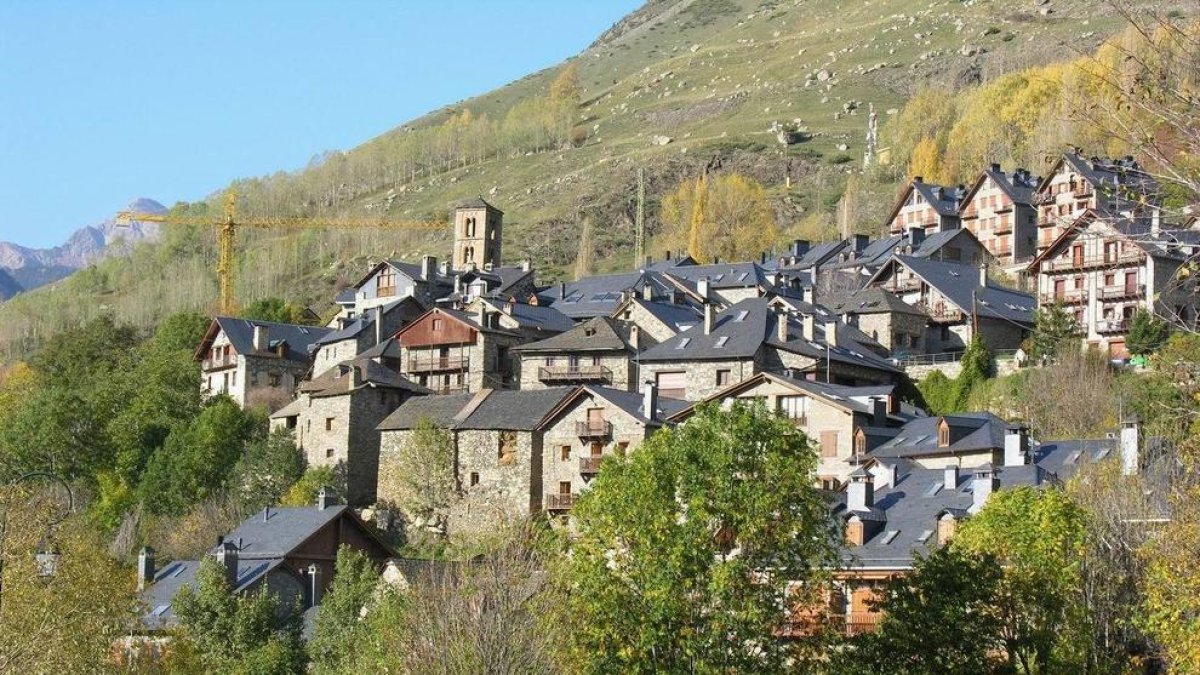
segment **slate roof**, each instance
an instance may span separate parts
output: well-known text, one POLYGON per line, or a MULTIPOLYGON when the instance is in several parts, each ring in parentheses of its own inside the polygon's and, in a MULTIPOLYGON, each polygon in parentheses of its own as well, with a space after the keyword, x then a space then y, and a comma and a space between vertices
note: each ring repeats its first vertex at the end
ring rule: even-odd
MULTIPOLYGON (((724 388, 701 401, 693 402, 679 401, 680 407, 676 412, 671 414, 671 421, 681 421, 692 414, 696 406, 706 402, 719 401, 743 391, 749 390, 766 380, 777 382, 800 392, 822 399, 842 409, 873 415, 874 409, 867 401, 873 396, 890 396, 895 388, 890 385, 865 387, 853 387, 798 379, 774 373, 761 372, 724 388)), ((909 419, 909 417, 890 415, 889 417, 900 419, 909 419)))
POLYGON ((615 320, 606 316, 599 316, 587 320, 560 334, 539 341, 513 347, 512 351, 527 353, 596 351, 630 351, 631 349, 615 328, 615 320))
POLYGON ((380 431, 413 429, 421 419, 427 419, 440 426, 456 429, 474 429, 533 430, 569 394, 575 391, 576 387, 553 387, 540 390, 485 390, 473 393, 412 398, 404 403, 377 427, 380 431))
POLYGON ((519 324, 519 328, 543 331, 556 332, 568 331, 576 325, 570 318, 555 308, 541 305, 533 305, 521 302, 510 303, 494 300, 483 300, 493 309, 502 313, 519 324))
POLYGON ((316 378, 301 384, 298 389, 314 398, 333 396, 347 394, 351 391, 346 380, 348 368, 355 368, 359 371, 360 383, 353 391, 369 388, 397 389, 422 394, 431 393, 428 389, 410 381, 388 368, 367 358, 359 358, 341 362, 316 378))
POLYGON ((672 416, 690 405, 690 402, 658 396, 656 409, 654 417, 647 416, 644 403, 646 399, 641 392, 634 392, 607 387, 587 385, 583 389, 619 408, 644 423, 651 424, 661 424, 662 420, 672 416))
POLYGON ((905 302, 895 295, 880 287, 869 287, 858 291, 847 297, 830 305, 831 310, 839 314, 855 314, 900 313, 925 316, 925 312, 918 308, 905 302))
POLYGON ((674 292, 674 286, 661 277, 661 272, 639 271, 630 273, 592 276, 571 282, 563 282, 541 292, 539 296, 544 302, 572 319, 580 319, 603 315, 609 315, 626 299, 632 295, 640 295, 642 287, 647 284, 652 286, 655 298, 674 292))
POLYGON ((377 426, 378 430, 401 430, 415 428, 420 420, 427 419, 435 425, 446 427, 453 425, 455 416, 478 394, 470 393, 415 397, 407 400, 377 426))
MULTIPOLYGON (((146 629, 156 631, 168 629, 177 626, 179 621, 173 607, 174 597, 185 587, 195 587, 201 561, 173 561, 155 572, 154 581, 140 593, 139 599, 147 608, 146 614, 142 616, 142 624, 146 629)), ((239 557, 237 585, 234 592, 244 589, 257 582, 282 562, 282 558, 244 560, 239 557)))
POLYGON ((1004 436, 1008 425, 1006 421, 988 412, 914 418, 902 427, 896 437, 871 451, 872 456, 897 458, 902 457, 906 458, 936 455, 986 451, 990 449, 1000 451, 1004 449, 1004 436), (950 426, 952 443, 947 447, 938 447, 938 427, 943 418, 950 426))
POLYGON ((957 217, 960 200, 965 196, 965 189, 958 187, 943 186, 927 182, 913 180, 912 185, 913 189, 921 193, 925 200, 942 216, 957 217))
POLYGON ((1131 186, 1148 193, 1156 190, 1156 184, 1152 177, 1134 161, 1130 158, 1115 159, 1094 157, 1086 158, 1077 152, 1073 151, 1062 154, 1061 158, 1036 187, 1039 193, 1049 185, 1060 165, 1065 164, 1074 172, 1086 180, 1095 187, 1119 185, 1131 186))
POLYGON ((480 268, 463 273, 461 280, 464 285, 468 283, 474 278, 484 279, 488 286, 489 292, 497 297, 507 298, 506 294, 514 284, 534 274, 533 269, 527 269, 523 266, 497 266, 490 269, 480 268))
MULTIPOLYGON (((330 329, 331 332, 314 342, 318 345, 331 344, 355 338, 369 328, 373 330, 375 313, 373 308, 348 321, 342 329, 330 329)), ((380 306, 380 313, 385 315, 405 304, 414 304, 423 311, 424 305, 417 299, 410 296, 401 298, 380 306)))
POLYGON ((964 197, 963 204, 965 205, 982 186, 989 177, 1015 204, 1029 206, 1033 204, 1036 192, 1042 178, 1033 176, 1026 170, 1019 168, 1009 174, 999 169, 999 165, 993 165, 983 171, 964 197))
POLYGON ((402 353, 399 341, 394 337, 390 337, 377 344, 370 347, 359 354, 356 358, 367 359, 394 358, 400 358, 402 353))
POLYGON ((689 255, 667 257, 651 262, 651 264, 644 267, 644 270, 661 272, 670 270, 676 267, 694 265, 698 263, 689 255))
POLYGON ((703 316, 694 306, 687 304, 681 304, 653 301, 646 301, 639 297, 634 297, 629 301, 645 310, 659 321, 677 333, 693 326, 703 321, 703 316))
POLYGON ((826 263, 850 244, 845 240, 833 240, 835 241, 819 242, 810 246, 805 252, 798 257, 794 256, 789 252, 784 255, 784 263, 774 265, 778 269, 784 269, 793 270, 814 268, 826 263))
POLYGON ((1037 306, 1037 302, 1033 295, 995 285, 990 282, 985 286, 979 285, 979 268, 972 265, 932 260, 907 256, 893 256, 894 261, 905 266, 964 313, 970 316, 973 305, 973 293, 975 300, 974 307, 980 316, 993 317, 1024 324, 1032 324, 1037 306))
MULTIPOLYGON (((253 346, 253 334, 255 325, 266 327, 268 340, 272 349, 282 342, 286 342, 285 358, 296 362, 307 363, 319 340, 331 332, 329 328, 288 324, 223 316, 218 316, 213 319, 219 327, 226 335, 237 353, 244 355, 252 355, 256 353, 253 346)), ((211 341, 212 337, 207 337, 197 352, 198 357, 211 341)))
POLYGON ((480 195, 459 203, 455 209, 472 208, 487 208, 502 213, 500 210, 484 200, 480 195))
POLYGON ((700 279, 708 279, 710 287, 715 290, 734 288, 748 288, 766 284, 765 272, 758 264, 751 262, 725 263, 707 265, 695 265, 673 268, 664 273, 671 278, 695 293, 700 279))

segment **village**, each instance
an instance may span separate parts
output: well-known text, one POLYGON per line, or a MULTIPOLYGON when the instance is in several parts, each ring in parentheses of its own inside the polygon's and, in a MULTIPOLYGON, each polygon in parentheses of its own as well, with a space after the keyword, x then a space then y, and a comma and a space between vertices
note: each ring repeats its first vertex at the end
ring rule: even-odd
MULTIPOLYGON (((1038 309, 1053 306, 1072 316, 1078 347, 1127 364, 1126 338, 1135 312, 1146 311, 1191 326, 1197 319, 1195 288, 1177 273, 1200 247, 1196 222, 1164 223, 1152 178, 1129 158, 1101 159, 1071 149, 1042 177, 991 165, 969 186, 934 186, 917 177, 901 192, 880 240, 858 235, 840 241, 794 241, 785 252, 764 251, 757 260, 699 260, 671 251, 639 262, 636 270, 540 286, 533 264, 503 259, 504 213, 480 197, 453 208, 454 243, 448 259, 381 260, 335 298, 338 315, 324 328, 217 316, 196 350, 204 396, 229 396, 240 405, 269 406, 271 429, 288 430, 310 466, 334 468, 342 484, 326 486, 312 507, 266 508, 220 539, 211 553, 228 571, 231 591, 240 595, 267 587, 299 602, 310 625, 335 577, 334 554, 343 545, 363 550, 390 577, 419 575, 417 561, 399 560, 385 533, 428 533, 465 541, 525 518, 544 516, 569 534, 573 507, 609 462, 622 461, 659 430, 684 425, 699 408, 743 402, 762 405, 803 431, 819 461, 816 479, 845 535, 827 610, 849 636, 875 630, 881 617, 877 601, 884 583, 911 572, 915 560, 946 544, 997 492, 1021 486, 1058 491, 1081 467, 1111 460, 1130 476, 1139 473, 1148 440, 1132 415, 1100 438, 1034 438, 1022 419, 1004 419, 986 410, 934 416, 904 400, 903 389, 936 369, 953 377, 969 344, 982 344, 1008 372, 1037 365, 1027 352, 1038 309), (449 438, 454 500, 434 513, 404 513, 412 483, 404 456, 417 433, 432 426, 449 438)), ((195 580, 199 562, 158 560, 149 546, 137 560, 148 637, 176 626, 172 596, 195 580)))

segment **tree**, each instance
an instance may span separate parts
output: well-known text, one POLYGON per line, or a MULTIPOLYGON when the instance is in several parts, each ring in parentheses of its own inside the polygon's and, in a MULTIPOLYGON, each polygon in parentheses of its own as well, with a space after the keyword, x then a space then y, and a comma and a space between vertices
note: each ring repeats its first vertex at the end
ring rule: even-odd
POLYGON ((936 414, 947 414, 967 411, 970 407, 972 393, 976 387, 994 374, 994 362, 990 353, 979 337, 975 336, 968 345, 961 358, 961 369, 959 375, 952 379, 947 377, 940 371, 933 371, 923 379, 919 386, 919 390, 927 405, 928 410, 936 414))
POLYGON ((555 574, 566 593, 564 617, 574 669, 583 672, 778 672, 799 649, 771 637, 788 622, 788 606, 813 606, 821 569, 832 562, 836 530, 825 502, 815 487, 816 456, 804 434, 788 421, 759 407, 737 403, 727 411, 703 405, 685 425, 657 432, 626 459, 609 459, 573 511, 577 532, 570 554, 555 574))
POLYGON ((1044 304, 1037 310, 1032 338, 1032 357, 1042 359, 1053 359, 1059 356, 1065 347, 1070 347, 1078 333, 1078 325, 1074 317, 1070 314, 1058 303, 1044 304))
POLYGON ((246 444, 245 451, 232 470, 231 486, 247 512, 255 511, 267 505, 278 503, 283 496, 306 472, 306 460, 304 454, 296 445, 291 430, 279 429, 264 438, 257 438, 246 444))
POLYGON ((763 187, 752 179, 736 174, 727 174, 716 176, 706 176, 682 182, 673 193, 665 197, 662 204, 662 218, 668 230, 668 237, 680 243, 686 242, 688 253, 698 260, 718 257, 724 260, 737 260, 755 258, 774 244, 778 230, 763 187))
POLYGON ((308 650, 313 663, 313 673, 331 673, 367 672, 373 670, 360 660, 364 653, 363 645, 370 642, 370 625, 363 620, 363 611, 373 603, 380 588, 380 578, 374 562, 363 552, 344 546, 337 553, 335 579, 323 599, 308 650))
POLYGON ((180 638, 190 643, 205 672, 219 672, 290 675, 304 671, 306 660, 301 634, 300 607, 282 608, 277 598, 264 587, 256 592, 244 594, 234 594, 223 569, 212 557, 203 560, 198 571, 196 589, 186 585, 174 598, 173 607, 182 627, 180 638))
POLYGON ((454 442, 450 431, 428 419, 420 419, 405 440, 398 456, 394 473, 386 478, 397 480, 397 493, 401 495, 399 505, 411 522, 440 522, 457 494, 457 484, 454 471, 454 442))
POLYGON ((847 649, 833 651, 832 672, 850 675, 976 675, 998 670, 993 654, 1000 648, 1001 619, 993 604, 1000 587, 1002 571, 994 556, 967 553, 950 547, 943 547, 916 561, 912 573, 890 581, 877 605, 883 616, 877 632, 864 634, 853 639, 847 649))
POLYGON ((1200 672, 1200 561, 1195 554, 1200 547, 1200 491, 1195 476, 1200 475, 1196 442, 1192 440, 1185 445, 1181 458, 1183 478, 1174 485, 1169 498, 1170 518, 1149 540, 1141 552, 1147 559, 1146 580, 1144 586, 1143 615, 1141 625, 1161 646, 1162 655, 1173 674, 1194 675, 1200 672))
POLYGON ((285 301, 277 297, 270 297, 254 301, 241 312, 241 318, 272 322, 302 325, 312 325, 316 323, 315 318, 305 308, 285 301))
POLYGON ((594 246, 595 248, 592 222, 590 218, 584 218, 579 240, 579 247, 576 259, 574 272, 576 281, 593 274, 594 246))
POLYGON ((280 504, 284 506, 308 506, 314 504, 321 489, 327 487, 338 493, 345 494, 345 487, 344 472, 328 466, 317 466, 308 468, 299 479, 292 484, 280 499, 280 504))
POLYGON ((1080 564, 1084 551, 1085 514, 1062 490, 1018 487, 993 494, 983 508, 959 527, 951 544, 961 551, 994 556, 1004 571, 994 603, 1001 618, 1001 636, 1011 667, 1027 675, 1046 672, 1051 668, 1067 671, 1081 667, 1086 660, 1090 639, 1080 600, 1081 578, 1080 564))
POLYGON ((933 138, 925 137, 914 147, 909 165, 908 172, 910 177, 920 177, 927 182, 936 182, 941 180, 942 172, 940 152, 937 142, 933 138))
POLYGON ((1129 330, 1126 340, 1126 346, 1129 352, 1137 356, 1146 356, 1160 349, 1166 342, 1169 335, 1169 326, 1167 322, 1160 319, 1144 309, 1140 308, 1133 315, 1129 324, 1129 330))

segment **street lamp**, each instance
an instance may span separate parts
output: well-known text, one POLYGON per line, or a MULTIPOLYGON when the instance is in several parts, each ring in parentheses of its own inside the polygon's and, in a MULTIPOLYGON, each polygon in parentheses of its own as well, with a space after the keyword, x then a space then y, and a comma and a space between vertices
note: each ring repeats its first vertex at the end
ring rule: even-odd
MULTIPOLYGON (((29 472, 18 477, 5 486, 10 489, 21 483, 41 479, 59 483, 66 491, 66 508, 47 524, 47 531, 41 542, 35 555, 35 560, 38 578, 52 578, 57 571, 61 553, 52 537, 53 528, 68 518, 74 510, 73 494, 70 485, 63 477, 47 472, 29 472)), ((7 508, 0 517, 0 601, 2 601, 4 554, 3 546, 5 533, 7 528, 7 508)))

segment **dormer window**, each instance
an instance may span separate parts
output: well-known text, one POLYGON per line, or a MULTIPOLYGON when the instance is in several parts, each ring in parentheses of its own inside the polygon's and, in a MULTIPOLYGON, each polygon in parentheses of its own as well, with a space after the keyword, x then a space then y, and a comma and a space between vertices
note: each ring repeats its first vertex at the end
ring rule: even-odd
POLYGON ((867 438, 865 433, 861 428, 856 431, 854 442, 854 451, 856 455, 861 456, 865 455, 867 451, 867 438))
POLYGON ((944 418, 939 421, 938 428, 938 447, 944 448, 949 446, 951 441, 950 427, 944 418))
POLYGON ((947 544, 953 536, 958 522, 952 513, 945 513, 939 519, 937 523, 937 542, 939 546, 947 544))

